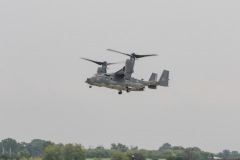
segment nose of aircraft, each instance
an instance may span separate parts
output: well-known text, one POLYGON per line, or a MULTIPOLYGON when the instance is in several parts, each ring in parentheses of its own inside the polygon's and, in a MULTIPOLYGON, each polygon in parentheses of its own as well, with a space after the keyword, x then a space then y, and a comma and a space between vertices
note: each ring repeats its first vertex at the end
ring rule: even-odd
POLYGON ((86 83, 90 83, 90 78, 87 78, 86 83))

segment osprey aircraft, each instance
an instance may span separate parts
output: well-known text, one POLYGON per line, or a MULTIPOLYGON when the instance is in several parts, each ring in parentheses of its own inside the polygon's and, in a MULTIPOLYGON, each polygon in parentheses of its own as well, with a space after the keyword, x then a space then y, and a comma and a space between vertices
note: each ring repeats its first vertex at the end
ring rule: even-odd
POLYGON ((92 88, 92 86, 105 87, 111 89, 113 89, 118 90, 118 94, 122 94, 122 91, 130 92, 133 91, 144 91, 145 87, 147 87, 150 89, 157 89, 157 86, 161 86, 168 87, 169 76, 169 72, 168 70, 164 70, 159 80, 157 82, 157 75, 156 73, 152 73, 150 77, 149 81, 146 81, 133 78, 132 75, 134 67, 135 61, 136 59, 151 56, 157 56, 156 54, 144 55, 139 55, 134 53, 130 54, 125 53, 110 49, 106 50, 122 54, 130 57, 130 58, 126 60, 125 65, 123 68, 118 71, 114 73, 107 73, 107 67, 108 65, 117 64, 115 63, 107 63, 106 61, 102 62, 100 62, 92 60, 85 58, 81 58, 83 59, 100 65, 102 66, 97 69, 97 73, 92 77, 87 79, 85 82, 89 84, 89 88, 92 88))

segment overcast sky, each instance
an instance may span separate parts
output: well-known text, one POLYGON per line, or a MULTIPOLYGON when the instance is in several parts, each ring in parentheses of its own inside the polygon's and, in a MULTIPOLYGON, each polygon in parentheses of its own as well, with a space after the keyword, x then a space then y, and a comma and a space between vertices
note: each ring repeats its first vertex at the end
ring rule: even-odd
MULTIPOLYGON (((240 20, 240 2, 236 0, 229 1, 215 0, 190 1, 134 0, 130 1, 124 0, 73 0, 69 1, 55 0, 0 0, 0 140, 10 137, 20 141, 29 142, 33 139, 38 138, 59 143, 80 143, 86 147, 102 145, 109 148, 111 143, 122 143, 128 145, 133 145, 148 149, 158 149, 163 143, 168 142, 175 146, 191 147, 196 146, 206 151, 219 152, 225 149, 240 151, 240 129, 239 125, 240 119, 240 20), (160 87, 156 90, 147 89, 143 92, 134 92, 118 95, 116 90, 94 87, 90 90, 84 80, 96 73, 97 65, 78 59, 82 57, 89 58, 100 61, 106 60, 112 62, 125 61, 126 56, 107 51, 107 47, 113 49, 128 53, 147 54, 158 54, 159 56, 140 59, 136 61, 134 77, 148 79, 153 71, 160 75, 164 69, 170 70, 170 83, 168 88, 160 87)), ((122 68, 124 64, 119 64, 111 67, 107 72, 114 72, 122 68)))

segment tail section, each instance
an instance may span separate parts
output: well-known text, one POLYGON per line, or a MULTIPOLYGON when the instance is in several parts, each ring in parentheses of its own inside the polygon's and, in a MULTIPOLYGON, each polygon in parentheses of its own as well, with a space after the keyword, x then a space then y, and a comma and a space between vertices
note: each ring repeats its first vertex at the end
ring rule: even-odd
POLYGON ((156 73, 152 73, 151 78, 150 76, 149 82, 153 82, 153 84, 149 85, 148 84, 148 88, 152 89, 156 89, 157 87, 156 83, 157 81, 157 74, 156 73))
POLYGON ((169 71, 165 70, 164 70, 159 80, 159 85, 162 86, 168 87, 169 77, 169 71))
POLYGON ((156 73, 152 73, 151 77, 150 77, 149 81, 153 81, 156 82, 157 80, 157 74, 156 73))

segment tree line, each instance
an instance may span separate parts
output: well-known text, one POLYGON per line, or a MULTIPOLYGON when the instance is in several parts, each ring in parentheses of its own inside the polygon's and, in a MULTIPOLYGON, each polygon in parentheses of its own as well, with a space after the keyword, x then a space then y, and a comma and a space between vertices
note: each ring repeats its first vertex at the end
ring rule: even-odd
POLYGON ((0 147, 2 151, 0 155, 0 160, 9 160, 7 159, 16 160, 26 160, 30 159, 37 158, 44 160, 85 160, 86 158, 86 151, 82 145, 80 144, 56 144, 50 141, 47 141, 39 139, 35 139, 30 142, 31 143, 22 142, 20 143, 13 139, 9 138, 5 139, 0 142, 0 147))
POLYGON ((185 148, 181 146, 172 146, 168 143, 166 143, 161 146, 156 150, 139 149, 137 146, 131 146, 129 147, 123 144, 119 143, 112 143, 110 149, 107 149, 102 146, 98 146, 93 148, 85 148, 80 144, 56 144, 52 142, 39 139, 34 139, 30 143, 22 142, 18 143, 15 139, 8 138, 0 141, 0 148, 2 151, 0 155, 0 160, 12 159, 13 160, 26 160, 34 158, 38 158, 42 160, 86 160, 86 158, 90 158, 95 160, 99 160, 103 158, 108 158, 112 160, 144 160, 148 159, 155 160, 163 159, 170 160, 203 160, 212 159, 216 156, 222 158, 226 160, 240 160, 240 155, 237 151, 233 151, 225 150, 217 154, 212 153, 203 151, 197 147, 193 147, 185 148))

